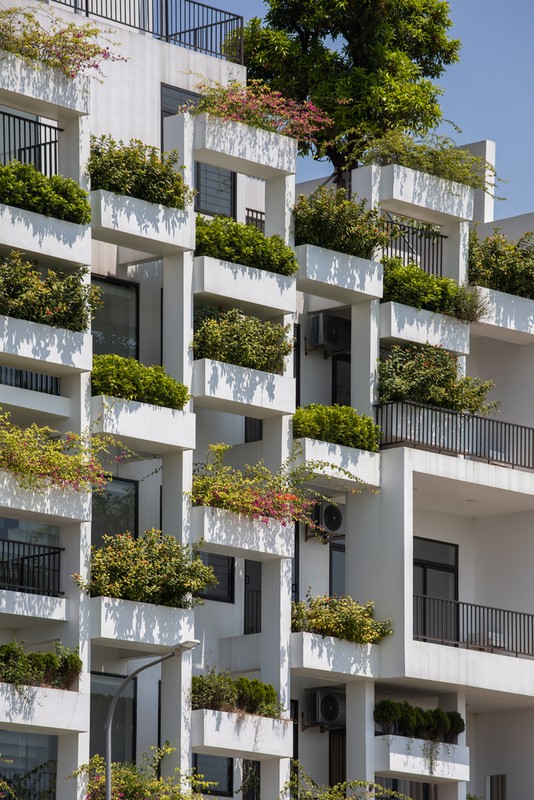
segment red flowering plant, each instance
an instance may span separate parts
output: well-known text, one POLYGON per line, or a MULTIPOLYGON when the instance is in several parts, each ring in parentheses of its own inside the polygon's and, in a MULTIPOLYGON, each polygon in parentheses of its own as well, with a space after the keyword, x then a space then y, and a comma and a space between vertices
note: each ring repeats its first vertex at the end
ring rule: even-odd
MULTIPOLYGON (((297 442, 288 458, 275 472, 269 470, 262 461, 254 465, 247 465, 241 470, 224 463, 224 455, 232 446, 220 443, 210 445, 211 460, 195 465, 191 497, 194 505, 211 506, 245 514, 266 523, 271 519, 281 522, 284 526, 296 522, 305 524, 320 535, 323 530, 315 518, 314 509, 317 504, 331 499, 320 493, 310 484, 319 471, 323 476, 328 471, 331 475, 333 468, 339 477, 350 474, 341 468, 337 469, 327 462, 311 461, 295 466, 295 462, 302 451, 297 442)), ((351 474, 352 481, 359 482, 351 474)), ((328 480, 336 481, 334 477, 328 480)))
POLYGON ((279 92, 275 91, 259 80, 251 80, 247 85, 234 81, 226 86, 218 82, 201 81, 196 87, 202 97, 193 105, 182 106, 179 111, 189 111, 194 114, 209 113, 229 121, 241 122, 248 125, 293 137, 306 145, 316 142, 316 134, 327 129, 333 121, 321 110, 308 100, 300 102, 286 98, 279 92))

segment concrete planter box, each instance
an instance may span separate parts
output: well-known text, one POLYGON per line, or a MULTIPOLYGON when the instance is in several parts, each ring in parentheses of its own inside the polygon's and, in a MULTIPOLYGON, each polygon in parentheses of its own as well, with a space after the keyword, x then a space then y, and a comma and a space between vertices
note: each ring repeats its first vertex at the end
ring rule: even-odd
POLYGON ((31 726, 31 733, 58 734, 68 732, 88 731, 89 721, 89 694, 72 691, 30 686, 24 687, 23 692, 18 692, 12 684, 0 683, 0 717, 3 727, 15 727, 19 730, 24 730, 31 726))
POLYGON ((191 413, 148 404, 100 395, 91 398, 92 432, 115 435, 126 445, 132 449, 157 454, 161 454, 175 450, 195 449, 195 416, 191 413))
POLYGON ((241 758, 251 758, 255 760, 263 760, 271 758, 288 758, 292 756, 292 731, 293 723, 289 720, 273 719, 245 714, 233 713, 201 709, 192 711, 191 745, 193 752, 241 758))
POLYGON ((193 290, 198 300, 216 305, 226 301, 233 307, 237 305, 245 312, 265 318, 294 313, 296 309, 296 276, 283 276, 260 269, 248 267, 205 256, 195 258, 193 290))
POLYGON ((297 274, 297 290, 346 304, 351 304, 383 297, 383 268, 379 263, 315 246, 305 244, 295 248, 300 268, 297 274))
POLYGON ((46 522, 52 524, 64 524, 69 521, 76 522, 86 522, 91 520, 91 494, 87 492, 77 492, 72 489, 60 489, 53 487, 46 489, 41 493, 21 488, 14 476, 10 472, 0 471, 0 512, 15 511, 24 511, 27 518, 36 519, 46 518, 46 522))
POLYGON ((90 77, 80 76, 74 79, 68 79, 58 71, 47 68, 39 69, 27 64, 13 54, 0 50, 2 68, 0 72, 0 94, 1 102, 18 109, 44 116, 54 118, 56 114, 64 115, 69 112, 72 117, 89 114, 90 86, 90 77))
POLYGON ((12 412, 21 411, 32 412, 33 420, 45 422, 47 417, 49 423, 53 426, 61 419, 67 419, 71 413, 71 403, 69 398, 61 396, 50 395, 46 393, 9 386, 0 385, 0 408, 12 412))
POLYGON ((378 645, 359 645, 332 637, 305 632, 291 634, 290 658, 292 672, 308 677, 318 678, 324 680, 340 680, 344 682, 362 677, 369 678, 376 678, 379 674, 379 654, 378 645))
POLYGON ((530 344, 534 341, 532 337, 534 333, 534 301, 506 293, 482 287, 477 287, 487 310, 481 320, 473 326, 473 330, 479 335, 519 344, 530 344))
POLYGON ((43 595, 0 589, 0 612, 6 620, 5 615, 12 615, 17 617, 17 627, 26 624, 34 624, 35 620, 67 621, 67 600, 63 597, 51 597, 43 595))
POLYGON ((192 206, 183 211, 152 203, 136 198, 121 196, 103 190, 91 191, 92 223, 92 235, 94 239, 156 255, 162 256, 194 249, 195 243, 195 216, 192 206))
POLYGON ((90 625, 92 643, 150 653, 173 647, 180 641, 194 639, 193 620, 193 611, 190 610, 106 597, 90 598, 90 625))
POLYGON ((289 175, 296 173, 297 141, 290 137, 256 128, 238 122, 226 121, 221 118, 206 114, 202 114, 194 118, 194 160, 207 163, 259 178, 267 179, 282 175, 289 175))
POLYGON ((467 221, 472 220, 474 205, 474 190, 468 186, 394 164, 382 167, 370 165, 352 171, 352 185, 354 193, 365 198, 373 207, 379 203, 383 209, 433 223, 445 222, 449 218, 467 221))
POLYGON ((316 474, 314 481, 317 485, 325 487, 338 485, 350 489, 356 488, 362 481, 365 485, 378 487, 380 483, 380 454, 308 438, 296 439, 303 452, 297 458, 297 464, 313 461, 325 461, 332 467, 327 467, 316 474), (339 473, 338 469, 346 470, 350 475, 339 473))
POLYGON ((292 414, 295 410, 295 380, 287 377, 207 359, 201 359, 194 362, 193 370, 192 393, 195 405, 220 411, 251 416, 262 419, 280 414, 292 414))
POLYGON ((92 343, 90 334, 71 331, 21 319, 0 315, 0 351, 2 355, 2 363, 15 368, 46 372, 53 375, 66 375, 70 373, 91 371, 92 365, 92 343))
POLYGON ((411 779, 431 778, 431 782, 462 781, 469 781, 469 748, 464 746, 431 742, 423 740, 389 735, 375 737, 375 771, 377 775, 411 779))
POLYGON ((409 342, 439 346, 454 353, 465 355, 469 354, 470 332, 469 323, 463 322, 447 315, 432 312, 422 309, 418 309, 395 302, 388 302, 380 305, 380 338, 389 342, 409 342))
POLYGON ((285 526, 273 519, 266 522, 227 510, 205 506, 199 506, 192 509, 192 542, 201 544, 201 550, 244 558, 253 558, 260 561, 276 558, 289 558, 293 556, 293 540, 292 535, 293 527, 289 525, 285 526))
POLYGON ((40 264, 62 267, 87 265, 91 263, 91 236, 90 227, 46 216, 0 203, 0 253, 4 254, 14 249, 22 251, 25 255, 38 259, 40 264))

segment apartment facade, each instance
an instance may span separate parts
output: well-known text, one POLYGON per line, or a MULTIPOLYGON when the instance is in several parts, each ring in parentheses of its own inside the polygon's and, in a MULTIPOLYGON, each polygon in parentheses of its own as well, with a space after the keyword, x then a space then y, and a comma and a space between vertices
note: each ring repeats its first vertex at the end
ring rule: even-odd
MULTIPOLYGON (((533 302, 488 290, 485 317, 475 325, 393 303, 382 303, 382 265, 303 244, 297 248, 300 271, 290 279, 194 255, 194 211, 172 212, 99 191, 92 194, 92 225, 82 227, 0 205, 1 254, 18 248, 41 265, 74 271, 87 265, 105 300, 89 334, 76 334, 3 316, 0 349, 0 405, 17 424, 114 433, 140 457, 114 466, 114 478, 104 499, 68 490, 37 493, 21 488, 7 472, 0 482, 0 521, 4 560, 15 542, 54 559, 54 581, 38 587, 27 581, 0 590, 1 644, 16 638, 43 650, 55 640, 79 649, 84 664, 77 691, 35 688, 23 702, 10 684, 0 684, 0 751, 17 774, 38 770, 41 782, 27 796, 74 797, 76 783, 66 777, 103 747, 102 725, 111 696, 124 676, 185 640, 199 639, 199 647, 138 676, 120 702, 113 734, 113 759, 132 760, 167 739, 176 748, 164 768, 196 769, 219 783, 215 795, 275 800, 289 777, 292 757, 320 784, 352 779, 376 781, 422 800, 464 800, 467 793, 489 800, 508 800, 526 793, 534 782, 528 744, 534 724, 534 617, 531 612, 533 547, 528 527, 534 520, 533 412, 531 399, 534 315, 533 302), (234 446, 228 459, 237 466, 262 460, 275 470, 292 451, 292 415, 297 405, 345 403, 376 417, 384 433, 379 454, 306 439, 301 442, 303 460, 322 459, 348 471, 334 489, 318 475, 317 489, 331 496, 341 514, 325 542, 298 525, 295 530, 189 504, 193 463, 205 459, 209 444, 222 441, 234 446), (104 533, 141 532, 154 527, 201 547, 217 571, 219 586, 191 611, 84 596, 70 577, 88 574, 90 547, 104 533), (398 402, 377 409, 377 361, 382 347, 408 342, 436 344, 457 355, 469 374, 493 380, 502 411, 494 422, 398 402), (264 320, 294 324, 295 352, 281 376, 262 373, 192 356, 194 305, 238 307, 264 320), (92 352, 131 356, 146 364, 160 364, 193 395, 183 412, 90 396, 92 352), (348 594, 360 601, 374 600, 377 619, 391 618, 394 634, 377 645, 355 645, 329 637, 291 632, 291 601, 312 595, 348 594), (191 709, 191 676, 215 667, 273 684, 285 712, 276 720, 191 709), (383 698, 461 713, 467 724, 457 741, 431 750, 417 739, 375 735, 374 706, 383 698), (115 510, 120 530, 108 529, 115 510)), ((92 20, 105 31, 112 29, 126 60, 107 64, 105 81, 69 80, 5 57, 0 74, 4 164, 30 146, 32 161, 44 171, 62 173, 89 189, 86 168, 91 133, 180 150, 188 183, 197 187, 196 210, 208 216, 224 213, 293 242, 291 210, 295 201, 296 142, 215 119, 174 113, 195 96, 199 78, 223 82, 247 80, 239 52, 225 53, 225 40, 238 41, 239 18, 188 1, 163 17, 152 6, 93 8, 92 20), (12 119, 28 127, 8 136, 12 119)), ((474 219, 491 228, 492 204, 480 193, 395 166, 353 171, 352 190, 383 211, 435 226, 424 262, 459 283, 465 282, 469 223, 474 219)), ((409 240, 410 224, 396 245, 408 259, 421 258, 421 237, 409 240)), ((49 7, 66 21, 85 21, 76 8, 53 2, 49 7)), ((476 145, 491 158, 489 143, 476 145)))

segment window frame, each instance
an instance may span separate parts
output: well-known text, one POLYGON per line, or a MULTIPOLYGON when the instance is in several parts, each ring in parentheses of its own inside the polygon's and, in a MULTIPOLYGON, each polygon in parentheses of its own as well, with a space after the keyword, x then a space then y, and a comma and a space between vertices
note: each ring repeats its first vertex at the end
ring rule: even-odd
MULTIPOLYGON (((91 273, 91 283, 96 285, 100 283, 131 288, 135 288, 135 356, 132 357, 139 361, 139 354, 140 314, 140 282, 118 278, 111 276, 103 276, 97 273, 91 273)), ((92 336, 93 331, 91 330, 92 336)))

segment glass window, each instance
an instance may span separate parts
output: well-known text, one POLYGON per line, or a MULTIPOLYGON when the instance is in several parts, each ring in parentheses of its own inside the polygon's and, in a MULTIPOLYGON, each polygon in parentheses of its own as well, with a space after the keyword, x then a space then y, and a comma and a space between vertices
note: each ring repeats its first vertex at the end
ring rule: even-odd
POLYGON ((92 505, 91 541, 93 546, 101 546, 103 535, 113 535, 127 531, 137 536, 138 492, 138 485, 137 481, 115 478, 106 486, 105 491, 93 494, 92 505))
POLYGON ((22 542, 30 544, 37 544, 57 547, 59 544, 59 527, 57 526, 34 521, 5 517, 0 517, 0 540, 22 542))
POLYGON ((332 356, 332 403, 342 405, 350 405, 351 401, 351 364, 349 355, 342 354, 332 356))
POLYGON ((203 593, 199 593, 199 597, 206 599, 232 603, 234 602, 234 558, 217 554, 205 553, 199 553, 205 564, 210 565, 213 569, 218 582, 216 586, 203 593))
POLYGON ((338 542, 330 544, 330 594, 340 596, 345 594, 345 544, 338 542))
POLYGON ((48 735, 26 732, 19 732, 11 730, 0 730, 0 778, 6 781, 13 789, 13 797, 31 799, 36 798, 55 798, 57 750, 57 737, 48 735))
MULTIPOLYGON (((91 679, 90 730, 90 757, 96 754, 105 755, 105 741, 104 726, 111 701, 124 676, 117 676, 99 673, 92 673, 91 679)), ((135 746, 135 705, 136 679, 134 678, 124 689, 116 705, 112 727, 112 761, 123 762, 130 762, 134 760, 135 746)))
POLYGON ((118 282, 93 276, 91 281, 102 290, 102 297, 103 305, 96 312, 92 323, 93 343, 93 353, 98 354, 114 354, 125 357, 138 358, 138 284, 123 282, 118 282))
POLYGON ((202 754, 193 754, 193 770, 207 781, 217 784, 211 791, 204 790, 204 794, 228 797, 233 796, 233 759, 224 757, 202 754))
POLYGON ((243 760, 243 771, 241 791, 242 793, 242 800, 260 800, 261 763, 260 761, 247 760, 243 760))
POLYGON ((252 634, 261 632, 261 605, 262 583, 262 566, 261 562, 250 560, 245 560, 245 576, 244 599, 244 635, 252 634))

